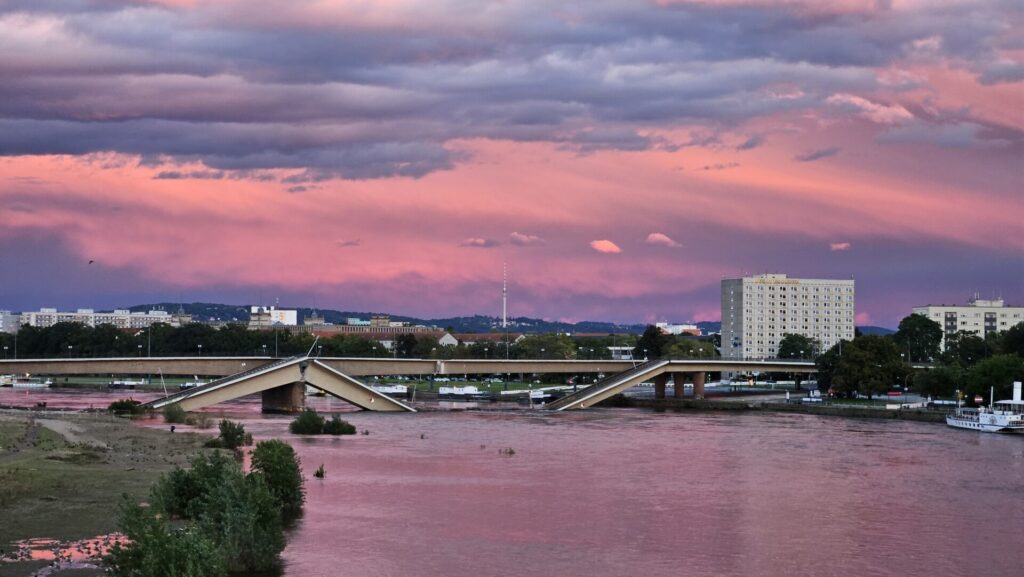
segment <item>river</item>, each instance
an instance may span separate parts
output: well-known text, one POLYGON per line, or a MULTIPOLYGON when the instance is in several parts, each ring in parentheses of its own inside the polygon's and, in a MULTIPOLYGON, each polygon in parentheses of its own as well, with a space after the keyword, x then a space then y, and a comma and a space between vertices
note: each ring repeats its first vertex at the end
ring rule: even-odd
MULTIPOLYGON (((281 437, 296 446, 306 474, 307 510, 291 533, 284 556, 286 576, 587 576, 965 576, 1020 576, 1024 572, 1024 438, 960 431, 936 424, 885 420, 862 420, 792 414, 599 409, 560 415, 534 411, 435 411, 412 414, 349 413, 344 416, 368 436, 301 438, 287 433, 288 417, 259 415, 258 401, 223 405, 258 438, 281 437), (322 463, 328 475, 321 481, 310 475, 322 463)), ((339 409, 340 402, 314 399, 320 409, 339 409)))

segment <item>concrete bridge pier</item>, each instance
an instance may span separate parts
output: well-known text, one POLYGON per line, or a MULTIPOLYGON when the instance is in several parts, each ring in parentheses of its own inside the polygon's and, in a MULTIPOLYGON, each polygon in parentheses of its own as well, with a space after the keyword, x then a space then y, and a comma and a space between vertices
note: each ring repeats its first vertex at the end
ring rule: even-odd
POLYGON ((667 374, 663 373, 658 375, 654 379, 654 385, 655 399, 665 399, 666 393, 667 374))
POLYGON ((705 372, 695 372, 693 375, 693 395, 695 399, 704 399, 705 395, 705 372))
POLYGON ((293 413, 301 411, 304 407, 306 383, 300 382, 293 383, 273 388, 262 391, 262 413, 293 413))
POLYGON ((672 377, 674 385, 674 398, 679 399, 684 397, 685 389, 685 377, 686 373, 678 372, 673 372, 672 377))

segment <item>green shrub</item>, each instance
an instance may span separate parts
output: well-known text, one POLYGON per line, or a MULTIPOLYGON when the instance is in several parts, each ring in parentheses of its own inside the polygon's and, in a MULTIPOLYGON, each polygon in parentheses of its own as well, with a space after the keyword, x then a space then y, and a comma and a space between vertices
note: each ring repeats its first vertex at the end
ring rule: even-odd
POLYGON ((232 572, 251 573, 274 569, 279 563, 279 555, 285 544, 282 515, 278 502, 270 491, 262 475, 258 474, 246 476, 236 467, 223 477, 200 498, 201 508, 196 516, 197 525, 214 540, 225 557, 228 570, 232 572))
POLYGON ((324 424, 323 429, 323 434, 340 435, 352 435, 356 434, 356 427, 350 423, 341 419, 338 415, 333 415, 332 419, 324 424))
POLYGON ((121 531, 128 538, 125 543, 115 543, 105 558, 107 574, 116 577, 162 577, 170 575, 181 577, 220 577, 226 575, 226 567, 224 557, 214 540, 206 533, 192 526, 179 530, 172 528, 166 519, 126 500, 122 504, 119 524, 121 531))
POLYGON ((237 462, 221 451, 208 455, 200 455, 192 459, 190 470, 177 469, 161 477, 152 490, 151 499, 154 509, 165 514, 178 516, 191 521, 188 531, 195 528, 215 545, 224 567, 233 572, 248 572, 265 571, 275 568, 284 545, 282 506, 268 484, 266 475, 262 470, 246 476, 237 462))
POLYGON ((219 424, 220 438, 224 447, 233 450, 245 445, 246 437, 243 424, 235 423, 224 418, 219 424))
POLYGON ((304 500, 303 480, 301 475, 300 462, 292 447, 282 441, 274 439, 259 442, 251 454, 251 473, 262 475, 268 487, 284 511, 286 515, 291 516, 301 510, 304 500))
POLYGON ((185 423, 187 415, 184 409, 178 403, 174 403, 165 406, 162 410, 163 417, 166 423, 185 423))
POLYGON ((294 434, 314 435, 323 433, 325 421, 315 410, 309 409, 304 409, 295 420, 290 423, 289 430, 294 434))
POLYGON ((151 500, 156 508, 168 514, 186 518, 193 518, 202 508, 201 502, 204 496, 225 479, 236 472, 241 475, 240 465, 224 453, 216 452, 208 455, 202 454, 193 457, 188 470, 178 468, 160 477, 151 492, 151 500))
POLYGON ((108 407, 109 412, 119 415, 137 415, 145 413, 148 409, 142 406, 141 402, 128 398, 130 399, 122 399, 112 402, 108 407))

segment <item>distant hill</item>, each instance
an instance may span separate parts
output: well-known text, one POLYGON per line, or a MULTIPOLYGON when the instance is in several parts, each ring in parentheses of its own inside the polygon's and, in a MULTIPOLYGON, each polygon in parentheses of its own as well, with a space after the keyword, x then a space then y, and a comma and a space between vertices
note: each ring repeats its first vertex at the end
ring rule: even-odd
MULTIPOLYGON (((526 317, 514 317, 509 319, 509 330, 517 332, 536 333, 562 332, 569 333, 642 333, 646 325, 640 324, 622 325, 608 322, 586 321, 570 323, 543 320, 526 317)), ((181 309, 200 321, 248 322, 250 315, 248 306, 229 305, 213 303, 155 303, 136 305, 128 308, 133 311, 164 310, 173 313, 181 309)), ((480 315, 425 319, 407 316, 390 314, 391 320, 438 327, 442 329, 451 328, 454 332, 481 333, 501 330, 501 320, 497 317, 480 315)), ((347 318, 369 319, 373 315, 389 313, 361 311, 344 311, 298 307, 299 320, 315 312, 324 317, 325 322, 333 324, 344 324, 347 318)))

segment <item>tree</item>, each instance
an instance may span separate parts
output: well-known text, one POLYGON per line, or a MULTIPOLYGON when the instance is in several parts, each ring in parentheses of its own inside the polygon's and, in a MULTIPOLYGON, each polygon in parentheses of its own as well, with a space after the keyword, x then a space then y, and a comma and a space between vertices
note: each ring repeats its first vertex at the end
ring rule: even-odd
POLYGON ((914 373, 912 379, 912 388, 917 393, 935 398, 950 398, 954 396, 957 389, 962 387, 963 380, 965 372, 959 364, 951 364, 925 370, 919 370, 914 373))
POLYGON ((837 369, 841 357, 840 352, 844 344, 848 349, 850 341, 839 340, 841 341, 815 359, 815 363, 818 371, 817 376, 818 389, 822 391, 827 391, 831 389, 835 392, 841 392, 833 387, 833 376, 837 369))
POLYGON ((857 392, 868 395, 869 398, 886 391, 898 383, 904 382, 908 367, 901 359, 899 350, 891 339, 874 335, 868 335, 856 339, 845 346, 836 366, 831 375, 832 387, 841 392, 857 392))
POLYGON ((396 355, 400 358, 412 358, 417 345, 417 337, 413 334, 401 334, 395 340, 394 344, 396 355))
POLYGON ((901 320, 897 332, 892 336, 901 353, 909 355, 906 362, 926 362, 939 356, 940 351, 939 347, 943 336, 943 330, 941 325, 923 315, 911 314, 901 320))
POLYGON ((989 344, 975 333, 967 331, 960 331, 952 335, 947 335, 945 349, 940 358, 945 365, 954 364, 964 367, 969 367, 990 356, 989 344))
POLYGON ((785 333, 779 344, 777 354, 778 358, 789 359, 813 359, 815 356, 815 351, 820 347, 815 339, 799 334, 785 333))
POLYGON ((1024 358, 1024 322, 1020 322, 999 335, 999 351, 1004 354, 1015 354, 1024 358))
POLYGON ((989 395, 990 387, 994 387, 995 399, 1006 399, 1011 397, 1013 381, 1024 381, 1024 359, 1017 355, 994 355, 978 363, 967 373, 966 382, 966 390, 969 399, 978 394, 987 399, 989 395))
POLYGON ((633 359, 657 359, 662 357, 667 351, 667 338, 658 327, 652 325, 648 325, 636 345, 633 351, 633 359))
POLYGON ((284 512, 290 516, 299 512, 303 506, 304 496, 303 481, 300 468, 300 462, 293 448, 288 444, 276 439, 259 442, 252 452, 251 469, 252 473, 262 475, 270 491, 280 504, 284 512))

